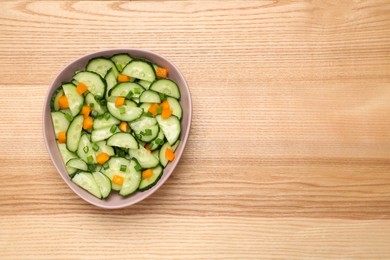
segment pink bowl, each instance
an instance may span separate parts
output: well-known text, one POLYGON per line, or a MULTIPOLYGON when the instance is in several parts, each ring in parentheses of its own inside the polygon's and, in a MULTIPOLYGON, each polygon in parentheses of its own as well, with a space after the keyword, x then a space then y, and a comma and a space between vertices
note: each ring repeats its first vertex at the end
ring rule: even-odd
POLYGON ((44 104, 43 115, 43 129, 45 144, 52 161, 60 175, 68 186, 80 197, 84 200, 98 207, 110 209, 121 208, 132 205, 143 200, 152 194, 163 185, 172 173, 179 162, 184 150, 189 135, 192 115, 192 106, 190 92, 187 83, 177 67, 165 58, 155 53, 149 51, 138 49, 132 49, 111 49, 95 52, 81 57, 67 65, 56 77, 52 83, 47 93, 44 104), (183 116, 181 122, 182 132, 180 138, 180 143, 175 153, 175 160, 169 163, 165 169, 163 175, 157 184, 149 190, 143 192, 139 192, 127 197, 122 197, 116 192, 112 192, 110 196, 105 200, 100 200, 76 185, 72 182, 67 172, 63 161, 57 146, 52 121, 50 114, 50 102, 53 92, 60 86, 62 82, 67 82, 71 81, 74 72, 78 70, 84 70, 87 63, 90 59, 97 57, 108 57, 119 53, 127 53, 131 56, 137 58, 144 58, 168 69, 169 73, 169 78, 173 80, 178 84, 181 94, 180 103, 183 109, 183 116))

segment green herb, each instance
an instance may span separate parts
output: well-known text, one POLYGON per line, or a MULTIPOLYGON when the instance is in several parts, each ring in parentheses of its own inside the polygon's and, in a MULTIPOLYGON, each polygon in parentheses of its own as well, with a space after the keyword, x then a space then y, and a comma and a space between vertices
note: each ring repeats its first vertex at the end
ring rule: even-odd
POLYGON ((88 163, 92 163, 93 162, 93 158, 92 155, 88 156, 87 159, 88 163))
POLYGON ((89 149, 88 145, 87 147, 86 145, 83 149, 84 153, 88 153, 89 149))
POLYGON ((142 169, 142 167, 138 164, 133 168, 137 171, 141 171, 142 169))
POLYGON ((165 99, 165 94, 161 93, 159 93, 160 99, 163 100, 165 99))
POLYGON ((140 94, 141 93, 141 89, 139 88, 135 88, 134 91, 135 94, 140 94))
POLYGON ((99 150, 99 146, 95 143, 92 148, 93 148, 93 150, 97 152, 99 150))
POLYGON ((132 99, 132 98, 134 94, 132 91, 129 91, 129 92, 126 97, 128 99, 132 99))
POLYGON ((117 67, 119 71, 122 71, 123 68, 121 64, 120 65, 119 63, 117 67))
POLYGON ((149 136, 152 135, 152 130, 150 129, 146 129, 145 132, 145 136, 149 136))
POLYGON ((148 117, 153 117, 153 116, 149 111, 144 114, 148 117))
POLYGON ((124 153, 126 152, 120 149, 118 149, 117 152, 118 156, 121 157, 125 157, 126 154, 124 153))
POLYGON ((107 100, 106 99, 102 99, 100 102, 100 105, 105 106, 107 105, 107 100))
POLYGON ((157 114, 161 114, 162 112, 162 108, 160 105, 157 109, 157 114))
POLYGON ((163 144, 163 140, 159 138, 157 138, 154 142, 159 145, 163 144))
POLYGON ((96 169, 96 165, 94 164, 88 164, 88 169, 91 173, 92 172, 96 169))
POLYGON ((120 171, 125 172, 127 168, 127 166, 125 165, 121 165, 120 167, 120 171))
POLYGON ((98 116, 98 112, 96 110, 92 110, 90 115, 95 118, 98 116))
POLYGON ((71 122, 73 119, 71 115, 66 113, 65 116, 68 121, 71 122))
POLYGON ((110 115, 107 111, 104 115, 104 119, 106 120, 110 119, 110 115))
POLYGON ((118 126, 114 125, 112 127, 111 125, 110 131, 111 133, 115 133, 116 129, 117 131, 117 127, 118 126))
POLYGON ((95 104, 94 103, 90 103, 89 106, 92 108, 94 108, 95 104))
POLYGON ((145 134, 145 132, 141 131, 140 134, 142 136, 146 135, 145 134))

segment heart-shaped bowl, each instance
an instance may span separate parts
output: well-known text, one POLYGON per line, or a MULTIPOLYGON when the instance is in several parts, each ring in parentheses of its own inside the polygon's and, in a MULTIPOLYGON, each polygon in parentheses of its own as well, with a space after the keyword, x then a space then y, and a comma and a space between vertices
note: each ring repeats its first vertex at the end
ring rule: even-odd
POLYGON ((52 83, 47 93, 44 104, 43 113, 43 129, 45 144, 52 161, 58 172, 68 186, 82 199, 96 206, 103 208, 111 209, 127 207, 143 200, 151 195, 165 183, 177 166, 184 151, 190 130, 192 115, 192 103, 189 88, 183 76, 177 67, 171 62, 162 56, 147 50, 127 48, 109 49, 92 53, 81 57, 67 65, 56 77, 52 83), (70 177, 67 172, 57 145, 51 116, 50 114, 51 110, 50 106, 51 98, 56 89, 64 82, 70 82, 75 72, 79 70, 84 70, 89 60, 96 57, 108 57, 120 53, 126 53, 135 58, 145 59, 157 64, 162 67, 167 68, 169 73, 169 78, 176 82, 180 90, 181 95, 180 101, 183 111, 181 122, 181 129, 180 142, 175 152, 175 160, 169 163, 165 169, 161 178, 155 186, 145 191, 136 193, 127 197, 122 197, 116 192, 112 192, 108 198, 104 200, 98 199, 72 182, 70 177))

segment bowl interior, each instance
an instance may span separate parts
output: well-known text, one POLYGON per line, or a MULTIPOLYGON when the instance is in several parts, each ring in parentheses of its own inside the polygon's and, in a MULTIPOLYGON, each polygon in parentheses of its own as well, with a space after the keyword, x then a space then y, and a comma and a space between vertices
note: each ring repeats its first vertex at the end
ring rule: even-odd
POLYGON ((190 94, 188 86, 184 78, 176 66, 163 57, 159 55, 149 51, 137 49, 110 49, 86 55, 70 63, 60 72, 52 83, 47 93, 44 105, 43 116, 43 128, 45 143, 50 156, 58 172, 70 188, 83 199, 88 202, 99 207, 106 208, 122 208, 136 203, 144 199, 149 196, 159 188, 169 177, 177 165, 183 153, 188 137, 190 129, 192 112, 192 107, 190 94), (182 130, 180 138, 180 143, 175 153, 175 160, 169 163, 165 169, 163 175, 157 184, 149 190, 142 192, 138 192, 125 198, 121 196, 116 192, 112 192, 110 196, 105 200, 101 200, 95 197, 73 183, 70 179, 59 151, 57 145, 50 114, 50 99, 55 90, 64 82, 70 82, 75 71, 80 70, 84 70, 87 63, 91 58, 100 57, 108 57, 119 53, 127 53, 131 56, 137 58, 144 58, 168 69, 169 73, 169 78, 173 80, 178 84, 181 94, 180 103, 183 109, 183 114, 181 122, 181 126, 182 130))

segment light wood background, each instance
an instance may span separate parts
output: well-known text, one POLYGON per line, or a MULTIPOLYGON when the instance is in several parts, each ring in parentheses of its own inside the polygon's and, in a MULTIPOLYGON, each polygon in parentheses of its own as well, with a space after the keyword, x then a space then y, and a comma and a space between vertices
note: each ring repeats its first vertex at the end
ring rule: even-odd
POLYGON ((390 1, 314 1, 150 1, 143 2, 77 1, 1 1, 0 24, 0 259, 319 259, 390 259, 390 1), (42 108, 47 89, 59 70, 69 62, 84 54, 111 47, 132 47, 148 49, 160 53, 175 63, 187 78, 193 98, 193 126, 186 151, 177 169, 167 183, 151 197, 135 206, 119 210, 103 210, 88 204, 72 193, 57 173, 45 149, 42 133, 42 108))

